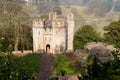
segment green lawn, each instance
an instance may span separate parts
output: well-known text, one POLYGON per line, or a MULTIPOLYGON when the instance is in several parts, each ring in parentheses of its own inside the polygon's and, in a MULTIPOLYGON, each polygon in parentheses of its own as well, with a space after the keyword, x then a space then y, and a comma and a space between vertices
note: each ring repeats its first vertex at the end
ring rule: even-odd
POLYGON ((71 74, 77 74, 79 72, 77 71, 76 71, 72 65, 72 64, 69 59, 70 58, 66 58, 68 57, 58 55, 57 57, 56 55, 56 70, 58 75, 71 74))
POLYGON ((38 73, 40 70, 41 56, 42 55, 36 54, 31 54, 29 55, 28 55, 21 57, 20 58, 25 65, 25 67, 26 65, 28 70, 33 70, 38 73))

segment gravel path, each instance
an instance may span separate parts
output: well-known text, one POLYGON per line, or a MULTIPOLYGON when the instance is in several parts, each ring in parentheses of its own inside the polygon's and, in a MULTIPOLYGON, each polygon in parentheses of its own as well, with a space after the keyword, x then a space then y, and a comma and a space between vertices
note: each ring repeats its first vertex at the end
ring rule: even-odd
POLYGON ((43 54, 42 57, 41 67, 39 68, 41 68, 39 73, 38 74, 38 80, 46 80, 50 77, 52 73, 55 69, 55 61, 53 55, 49 54, 43 54))

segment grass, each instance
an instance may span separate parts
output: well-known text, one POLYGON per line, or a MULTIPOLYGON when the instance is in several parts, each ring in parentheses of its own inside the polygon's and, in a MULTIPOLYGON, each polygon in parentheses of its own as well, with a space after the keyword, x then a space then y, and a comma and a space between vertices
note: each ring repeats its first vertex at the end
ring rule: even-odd
POLYGON ((72 74, 76 74, 79 73, 75 70, 70 61, 68 57, 67 59, 67 57, 58 55, 56 58, 56 70, 58 75, 72 74))
POLYGON ((27 55, 19 58, 22 60, 22 61, 26 66, 28 70, 33 70, 38 73, 40 70, 41 56, 42 55, 34 54, 29 54, 31 55, 27 55))

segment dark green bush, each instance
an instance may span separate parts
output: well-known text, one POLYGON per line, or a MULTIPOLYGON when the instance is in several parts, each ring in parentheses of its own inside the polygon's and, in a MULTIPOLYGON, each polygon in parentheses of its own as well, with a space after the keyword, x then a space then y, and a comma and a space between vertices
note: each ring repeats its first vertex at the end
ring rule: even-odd
POLYGON ((116 56, 118 53, 118 51, 114 51, 116 52, 113 52, 114 60, 113 61, 109 61, 105 63, 101 63, 96 56, 91 56, 93 55, 90 56, 88 61, 86 62, 88 62, 87 65, 88 68, 87 69, 89 77, 82 79, 85 80, 120 80, 120 61, 118 57, 116 56))
POLYGON ((0 55, 0 79, 3 80, 37 80, 36 73, 34 71, 30 70, 29 71, 25 68, 28 68, 24 65, 25 64, 16 58, 10 55, 0 55))

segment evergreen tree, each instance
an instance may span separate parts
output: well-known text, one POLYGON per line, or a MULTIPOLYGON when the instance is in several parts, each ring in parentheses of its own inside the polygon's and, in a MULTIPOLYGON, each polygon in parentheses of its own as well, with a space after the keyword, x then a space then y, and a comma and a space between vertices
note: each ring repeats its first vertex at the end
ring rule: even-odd
POLYGON ((85 48, 84 47, 85 44, 86 46, 86 43, 93 42, 101 41, 100 40, 100 38, 97 33, 93 28, 94 27, 92 27, 88 25, 85 26, 81 28, 75 33, 74 38, 74 49, 76 50, 85 48))
POLYGON ((111 44, 113 44, 117 46, 118 47, 120 47, 119 43, 120 45, 120 19, 119 21, 113 22, 107 26, 104 27, 104 30, 107 32, 103 35, 105 36, 105 41, 111 44))

